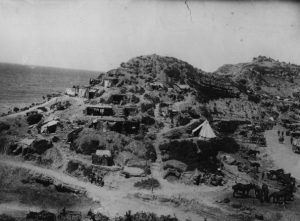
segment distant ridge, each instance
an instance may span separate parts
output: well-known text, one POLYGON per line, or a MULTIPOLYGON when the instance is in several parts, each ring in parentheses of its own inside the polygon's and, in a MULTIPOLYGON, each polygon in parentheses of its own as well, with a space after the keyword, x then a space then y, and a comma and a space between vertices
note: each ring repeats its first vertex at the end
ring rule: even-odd
POLYGON ((4 66, 7 67, 14 67, 14 66, 26 68, 33 69, 46 69, 59 71, 79 72, 77 71, 92 73, 98 73, 102 71, 89 70, 81 69, 66 68, 62 67, 46 66, 35 65, 27 64, 10 63, 8 62, 0 62, 0 67, 4 66))

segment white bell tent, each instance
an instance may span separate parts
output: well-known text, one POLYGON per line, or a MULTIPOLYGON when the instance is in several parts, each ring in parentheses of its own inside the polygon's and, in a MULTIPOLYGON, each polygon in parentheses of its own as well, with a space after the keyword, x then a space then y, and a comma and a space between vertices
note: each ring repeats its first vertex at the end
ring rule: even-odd
POLYGON ((194 134, 198 131, 200 130, 199 135, 199 139, 206 140, 208 140, 216 137, 216 136, 212 128, 207 120, 205 120, 202 124, 195 128, 192 132, 194 134))

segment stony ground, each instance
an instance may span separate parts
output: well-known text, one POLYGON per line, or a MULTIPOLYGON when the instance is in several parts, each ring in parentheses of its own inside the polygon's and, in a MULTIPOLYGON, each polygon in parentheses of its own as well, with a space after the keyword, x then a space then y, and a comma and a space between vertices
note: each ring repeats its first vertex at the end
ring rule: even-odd
MULTIPOLYGON (((161 188, 153 191, 135 189, 133 186, 136 181, 141 180, 141 178, 135 178, 127 179, 118 175, 112 175, 107 178, 109 184, 103 187, 99 187, 90 183, 79 180, 75 177, 70 176, 64 172, 63 168, 45 168, 32 162, 27 162, 19 159, 6 156, 1 156, 0 163, 1 167, 20 168, 35 173, 43 174, 52 177, 57 181, 73 185, 86 190, 86 196, 92 200, 91 202, 86 201, 85 208, 92 207, 96 210, 109 216, 113 216, 124 213, 129 210, 134 211, 150 211, 159 214, 173 214, 181 220, 189 219, 192 220, 200 220, 204 218, 208 220, 241 220, 243 216, 249 213, 259 212, 265 214, 272 220, 297 220, 298 216, 297 210, 299 203, 299 198, 294 202, 285 207, 278 205, 262 205, 256 200, 246 200, 232 199, 231 194, 232 194, 231 187, 233 180, 222 187, 216 187, 203 185, 199 186, 188 186, 179 182, 172 183, 162 179, 162 171, 160 165, 160 155, 157 146, 161 138, 161 134, 168 130, 167 126, 157 133, 157 143, 154 143, 158 156, 157 162, 153 163, 151 167, 152 171, 152 176, 160 182, 161 188), (233 202, 237 201, 241 202, 246 209, 243 210, 233 209, 229 204, 215 203, 227 197, 233 202)), ((299 172, 296 168, 299 163, 299 156, 293 153, 287 138, 285 144, 278 144, 277 127, 273 130, 267 131, 266 135, 268 146, 262 149, 261 158, 268 163, 268 169, 273 168, 283 168, 299 179, 299 172)), ((37 205, 34 206, 20 203, 18 198, 14 198, 10 201, 0 203, 0 211, 13 213, 17 211, 20 213, 30 210, 43 209, 37 205)), ((247 175, 240 173, 232 173, 236 180, 248 180, 247 175)), ((13 118, 13 116, 7 116, 7 118, 13 118)), ((80 155, 75 156, 80 159, 80 155)), ((229 172, 234 171, 234 167, 229 172)), ((25 113, 17 113, 20 115, 25 113)))
MULTIPOLYGON (((267 121, 270 116, 281 115, 280 107, 282 101, 278 101, 272 94, 266 95, 272 105, 263 107, 257 97, 266 92, 256 88, 257 67, 263 66, 262 76, 270 78, 274 61, 268 61, 267 70, 264 66, 265 58, 261 58, 263 63, 256 60, 252 62, 250 70, 246 64, 237 69, 232 66, 226 67, 226 76, 232 67, 234 72, 241 71, 236 76, 225 77, 214 75, 210 76, 206 73, 176 59, 153 55, 134 59, 107 73, 121 76, 123 85, 105 91, 102 95, 104 102, 112 93, 126 93, 135 94, 139 108, 143 105, 151 107, 132 117, 140 118, 144 115, 155 119, 155 124, 148 127, 149 131, 142 137, 123 135, 115 132, 105 133, 88 128, 94 117, 82 114, 86 103, 100 103, 99 99, 89 100, 76 97, 63 96, 54 98, 45 103, 27 110, 0 117, 0 122, 5 122, 11 126, 10 130, 1 138, 3 142, 7 137, 15 142, 26 137, 45 139, 52 139, 54 135, 59 139, 54 146, 41 155, 42 160, 53 160, 51 164, 39 163, 35 160, 26 161, 20 156, 8 156, 4 154, 0 156, 2 195, 0 199, 0 213, 17 214, 22 217, 30 210, 37 210, 45 209, 55 212, 65 206, 69 209, 81 211, 85 213, 91 208, 96 212, 100 212, 110 217, 123 215, 128 211, 136 212, 140 211, 153 212, 157 214, 174 215, 180 220, 255 220, 255 215, 259 217, 264 216, 264 220, 274 221, 279 220, 285 221, 300 220, 299 207, 299 195, 297 191, 295 201, 282 205, 266 203, 262 204, 254 198, 245 199, 232 197, 232 186, 237 182, 247 183, 254 182, 259 185, 267 183, 272 191, 279 190, 280 186, 276 183, 239 170, 237 166, 224 163, 225 184, 221 186, 213 186, 209 184, 187 185, 180 181, 171 182, 163 178, 163 154, 160 149, 160 145, 171 140, 197 142, 198 138, 190 136, 186 125, 190 125, 206 118, 217 121, 224 120, 245 120, 253 122, 267 121), (126 146, 133 154, 132 159, 141 162, 145 159, 145 148, 127 145, 131 142, 142 141, 138 144, 150 143, 154 148, 157 157, 156 161, 150 164, 151 174, 146 177, 132 177, 128 179, 121 175, 121 166, 116 166, 111 169, 98 168, 104 175, 104 187, 89 183, 83 167, 92 168, 91 156, 75 152, 66 141, 68 133, 80 126, 79 121, 84 122, 84 140, 89 137, 96 136, 99 142, 106 142, 107 146, 115 147, 122 152, 126 146), (64 126, 54 134, 39 134, 35 127, 30 128, 26 122, 26 114, 39 107, 47 107, 49 111, 43 112, 43 120, 59 119, 64 126), (66 184, 85 193, 80 194, 68 193, 57 193, 52 185, 45 187, 35 183, 23 184, 21 180, 27 178, 33 174, 38 174, 52 178, 55 183, 66 184), (146 89, 146 82, 159 82, 161 78, 168 78, 175 75, 177 83, 190 83, 194 87, 187 93, 181 93, 172 88, 161 90, 146 89), (181 113, 181 121, 187 121, 191 124, 182 123, 178 121, 175 125, 170 118, 163 117, 160 113, 159 103, 173 103, 173 108, 181 113), (155 178, 160 184, 160 188, 152 190, 140 189, 133 186, 136 182, 147 178, 155 178), (69 102, 71 106, 62 111, 50 107, 58 102, 69 102), (80 163, 80 168, 70 173, 67 169, 71 160, 80 163), (237 97, 233 92, 237 90, 238 86, 243 86, 241 97, 237 97), (237 84, 251 82, 250 92, 246 92, 246 86, 237 84), (243 79, 250 73, 254 74, 251 78, 243 79), (59 202, 55 207, 52 202, 59 202), (56 194, 51 195, 51 191, 56 194)), ((265 132, 267 147, 263 147, 240 140, 241 146, 252 147, 260 151, 257 161, 261 164, 260 172, 281 168, 290 173, 300 181, 300 156, 292 152, 288 136, 283 144, 278 143, 277 129, 284 130, 277 126, 265 132)), ((225 153, 236 159, 249 164, 248 160, 243 159, 243 149, 235 153, 225 153)), ((283 116, 297 113, 290 108, 283 116)), ((297 75, 293 72, 293 78, 297 79, 297 75)), ((271 76, 276 80, 278 76, 271 76)))

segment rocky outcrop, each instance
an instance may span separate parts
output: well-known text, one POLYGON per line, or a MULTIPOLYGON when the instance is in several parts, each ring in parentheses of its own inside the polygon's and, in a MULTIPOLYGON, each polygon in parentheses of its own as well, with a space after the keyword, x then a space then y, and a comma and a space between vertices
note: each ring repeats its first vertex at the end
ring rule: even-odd
POLYGON ((31 145, 30 144, 30 149, 34 152, 40 154, 44 153, 47 150, 53 146, 52 142, 45 139, 36 139, 36 141, 35 139, 31 145))
POLYGON ((43 115, 38 113, 32 113, 34 114, 30 114, 27 118, 27 123, 30 125, 36 124, 40 122, 43 117, 43 115))
POLYGON ((254 91, 260 93, 265 93, 273 95, 288 96, 293 96, 293 92, 298 91, 298 86, 295 80, 299 79, 300 70, 300 66, 284 62, 277 61, 271 58, 268 58, 264 56, 259 56, 255 58, 250 62, 231 65, 225 65, 219 68, 214 74, 225 76, 230 79, 237 84, 237 86, 241 91, 245 92, 248 90, 254 91))

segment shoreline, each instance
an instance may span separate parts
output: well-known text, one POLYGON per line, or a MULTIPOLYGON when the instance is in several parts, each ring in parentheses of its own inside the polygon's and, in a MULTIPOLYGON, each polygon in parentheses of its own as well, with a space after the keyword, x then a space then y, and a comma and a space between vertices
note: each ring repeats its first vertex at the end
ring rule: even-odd
POLYGON ((63 96, 63 92, 59 92, 55 93, 49 94, 46 95, 41 97, 42 102, 34 102, 14 103, 10 103, 4 104, 6 103, 0 103, 0 117, 4 117, 7 116, 21 112, 26 111, 30 109, 44 104, 50 101, 54 98, 63 96))

